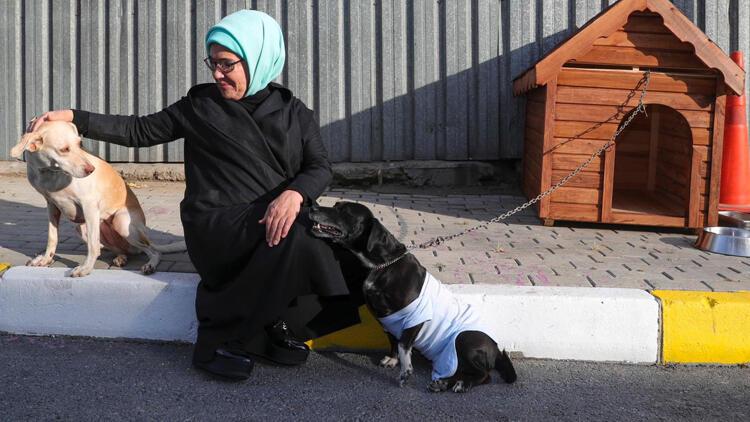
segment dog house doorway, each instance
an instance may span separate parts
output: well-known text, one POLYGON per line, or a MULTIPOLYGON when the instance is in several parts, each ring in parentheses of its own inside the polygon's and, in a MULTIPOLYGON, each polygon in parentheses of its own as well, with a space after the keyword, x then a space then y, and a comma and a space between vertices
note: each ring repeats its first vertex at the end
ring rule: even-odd
MULTIPOLYGON (((669 107, 661 105, 647 105, 645 114, 638 115, 622 133, 616 142, 610 218, 611 222, 624 222, 646 224, 653 224, 655 220, 682 224, 688 216, 691 190, 691 169, 693 145, 692 133, 689 123, 680 113, 669 107)), ((622 118, 625 122, 629 114, 622 118)))

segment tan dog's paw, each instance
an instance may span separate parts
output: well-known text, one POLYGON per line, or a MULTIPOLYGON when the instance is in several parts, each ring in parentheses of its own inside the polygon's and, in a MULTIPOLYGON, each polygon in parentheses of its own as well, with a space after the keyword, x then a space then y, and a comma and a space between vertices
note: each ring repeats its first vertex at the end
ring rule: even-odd
POLYGON ((382 367, 389 368, 393 368, 397 366, 399 362, 398 358, 393 357, 389 356, 385 356, 380 360, 379 365, 382 367))
POLYGON ((147 263, 141 267, 141 272, 145 275, 153 274, 154 273, 156 269, 154 265, 150 264, 147 263))
POLYGON ((82 277, 86 276, 90 274, 92 270, 92 268, 87 268, 82 265, 76 267, 70 272, 68 276, 71 277, 82 277))
POLYGON ((26 264, 28 266, 42 267, 50 265, 53 261, 53 258, 42 254, 28 261, 26 264))
POLYGON ((118 255, 113 259, 112 264, 117 267, 122 267, 126 265, 128 261, 128 259, 126 255, 122 254, 118 255))

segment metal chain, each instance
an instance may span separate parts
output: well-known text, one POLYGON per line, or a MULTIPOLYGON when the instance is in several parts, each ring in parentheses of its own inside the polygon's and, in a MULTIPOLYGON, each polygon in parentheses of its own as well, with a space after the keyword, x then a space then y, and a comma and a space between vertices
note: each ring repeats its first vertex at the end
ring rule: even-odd
POLYGON ((621 133, 633 120, 638 114, 642 113, 646 115, 644 100, 650 80, 650 70, 647 70, 642 78, 631 92, 621 107, 626 106, 637 92, 639 86, 642 86, 639 102, 635 110, 618 128, 608 141, 585 161, 569 174, 548 189, 527 202, 484 223, 451 235, 445 236, 439 236, 431 239, 418 245, 409 245, 406 249, 424 249, 429 247, 436 246, 444 242, 477 230, 481 228, 487 228, 488 224, 497 222, 503 220, 524 209, 534 204, 550 194, 562 186, 588 166, 594 159, 614 144, 616 139, 621 133))

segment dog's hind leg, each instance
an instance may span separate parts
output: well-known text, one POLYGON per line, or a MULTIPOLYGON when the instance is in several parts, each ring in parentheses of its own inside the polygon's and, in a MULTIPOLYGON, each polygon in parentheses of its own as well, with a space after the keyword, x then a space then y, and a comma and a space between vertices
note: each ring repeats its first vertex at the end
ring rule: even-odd
POLYGON ((155 272, 161 257, 161 253, 153 247, 147 235, 145 226, 140 218, 133 218, 126 208, 119 211, 113 216, 111 224, 114 230, 127 244, 127 248, 145 253, 149 258, 148 262, 141 267, 142 274, 151 274, 155 272))
POLYGON ((398 352, 398 342, 392 334, 386 332, 390 345, 390 353, 382 358, 379 364, 383 367, 389 368, 393 368, 399 363, 398 352))
POLYGON ((507 383, 512 383, 516 381, 517 375, 514 368, 509 356, 505 350, 502 350, 502 352, 498 351, 495 361, 494 367, 499 373, 502 379, 507 383))
POLYGON ((498 351, 496 343, 486 334, 480 331, 464 331, 458 335, 455 341, 458 363, 457 369, 455 374, 447 380, 450 389, 455 392, 461 393, 470 391, 472 387, 486 383, 490 381, 490 371, 495 366, 496 358, 498 351))
POLYGON ((31 266, 46 266, 52 263, 58 242, 58 229, 61 212, 55 205, 50 202, 47 202, 48 220, 49 220, 48 229, 48 237, 46 249, 44 253, 28 261, 26 265, 31 266))
POLYGON ((398 342, 398 352, 400 365, 399 386, 402 387, 411 376, 413 372, 413 367, 411 359, 412 355, 412 347, 417 336, 423 325, 422 323, 414 327, 409 328, 403 331, 401 337, 398 342))
MULTIPOLYGON (((132 244, 146 254, 149 258, 148 262, 141 267, 142 274, 151 274, 155 272, 161 258, 161 253, 153 247, 145 232, 145 227, 142 227, 137 230, 137 237, 132 244)), ((128 242, 132 241, 129 237, 128 242)))

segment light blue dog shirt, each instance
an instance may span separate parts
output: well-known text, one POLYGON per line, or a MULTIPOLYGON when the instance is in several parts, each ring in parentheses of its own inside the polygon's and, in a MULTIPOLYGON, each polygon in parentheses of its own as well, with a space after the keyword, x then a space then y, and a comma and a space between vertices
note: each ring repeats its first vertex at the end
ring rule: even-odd
POLYGON ((490 335, 487 327, 481 324, 478 312, 471 305, 463 303, 435 278, 427 272, 419 297, 402 309, 379 320, 385 329, 399 340, 404 330, 424 323, 413 346, 433 363, 432 379, 436 380, 452 376, 456 372, 458 363, 455 341, 457 336, 464 331, 481 331, 490 335))

